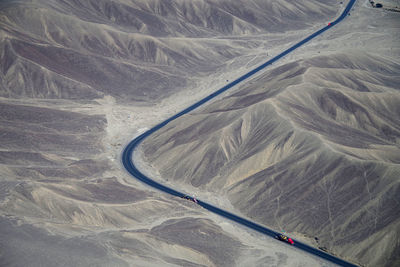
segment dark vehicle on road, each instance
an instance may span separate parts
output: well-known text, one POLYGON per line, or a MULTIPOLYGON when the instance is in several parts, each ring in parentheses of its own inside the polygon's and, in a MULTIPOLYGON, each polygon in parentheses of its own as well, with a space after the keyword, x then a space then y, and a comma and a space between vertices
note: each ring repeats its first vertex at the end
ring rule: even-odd
POLYGON ((181 198, 192 201, 193 202, 197 204, 198 202, 196 198, 188 196, 189 195, 183 195, 185 196, 181 196, 181 198))
POLYGON ((287 235, 279 234, 276 237, 278 240, 288 243, 292 245, 294 244, 294 242, 291 238, 286 236, 287 235))

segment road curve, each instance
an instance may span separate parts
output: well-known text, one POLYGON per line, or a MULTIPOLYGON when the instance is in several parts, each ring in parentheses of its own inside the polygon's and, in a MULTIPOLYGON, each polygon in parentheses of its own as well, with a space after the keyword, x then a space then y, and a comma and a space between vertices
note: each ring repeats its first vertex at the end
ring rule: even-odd
MULTIPOLYGON (((137 137, 128 144, 125 148, 122 155, 122 162, 127 171, 133 176, 144 183, 157 189, 172 195, 180 197, 185 196, 185 194, 169 187, 161 184, 151 179, 137 169, 132 159, 133 152, 144 139, 166 125, 170 122, 197 108, 207 102, 241 82, 247 79, 288 54, 298 48, 342 21, 348 15, 356 0, 350 0, 345 9, 342 13, 335 21, 331 22, 326 26, 312 34, 263 64, 259 66, 228 84, 205 98, 199 101, 173 116, 155 126, 137 137)), ((278 233, 270 229, 259 224, 255 223, 226 211, 200 200, 197 200, 199 205, 208 210, 217 214, 268 236, 275 237, 278 233)), ((293 246, 302 250, 331 262, 343 266, 357 266, 350 263, 296 240, 293 246)))

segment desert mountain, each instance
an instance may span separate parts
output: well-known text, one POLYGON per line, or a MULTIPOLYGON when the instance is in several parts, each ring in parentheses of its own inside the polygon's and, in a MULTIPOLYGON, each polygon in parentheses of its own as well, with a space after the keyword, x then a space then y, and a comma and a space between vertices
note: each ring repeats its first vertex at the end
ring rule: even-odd
MULTIPOLYGON (((209 104, 169 124, 146 140, 143 146, 143 153, 152 166, 159 171, 162 177, 198 193, 209 192, 219 196, 225 196, 240 213, 277 230, 283 230, 308 239, 316 245, 344 258, 369 266, 394 266, 399 260, 399 241, 400 149, 400 97, 398 83, 400 76, 400 61, 390 56, 391 44, 398 41, 398 37, 389 37, 386 43, 367 38, 378 38, 377 32, 381 31, 381 36, 398 30, 398 14, 383 14, 359 2, 351 17, 326 37, 330 41, 317 41, 302 50, 301 59, 296 58, 269 70, 209 104), (360 30, 370 16, 379 17, 368 30, 360 30)), ((398 50, 398 45, 392 49, 398 50)))
POLYGON ((244 54, 255 47, 245 42, 223 41, 232 37, 306 28, 324 17, 336 15, 337 8, 324 1, 302 1, 302 3, 290 4, 286 1, 157 1, 44 1, 36 0, 27 2, 9 1, 0 3, 1 13, 1 31, 0 40, 2 69, 1 76, 1 96, 15 98, 24 97, 54 99, 94 99, 109 95, 121 100, 156 102, 171 94, 188 86, 194 79, 203 77, 222 67, 227 61, 244 54))
MULTIPOLYGON (((334 18, 344 6, 339 1, 233 0, 95 0, 7 0, 0 3, 0 266, 324 266, 328 264, 278 242, 246 230, 200 209, 194 204, 156 192, 133 179, 122 168, 118 158, 124 145, 141 132, 262 62, 334 18)), ((320 245, 343 257, 357 262, 386 265, 396 262, 398 248, 391 245, 398 232, 398 205, 395 197, 398 192, 398 87, 399 64, 393 55, 399 52, 395 32, 394 15, 378 12, 360 3, 349 19, 353 22, 326 34, 294 55, 287 58, 248 84, 243 84, 228 95, 172 124, 148 140, 143 148, 149 161, 156 168, 146 170, 163 173, 162 180, 174 183, 192 193, 194 189, 213 196, 233 210, 266 225, 302 236, 319 237, 320 245), (380 253, 370 254, 373 248, 380 253)))
POLYGON ((28 1, 8 0, 0 3, 0 266, 252 266, 256 265, 319 266, 324 262, 257 235, 198 209, 196 205, 156 192, 136 181, 123 170, 119 160, 123 146, 137 134, 188 104, 208 94, 230 79, 252 67, 274 50, 289 44, 321 22, 338 14, 340 7, 335 1, 207 1, 203 0, 185 1, 102 0, 98 1, 32 0, 28 1))

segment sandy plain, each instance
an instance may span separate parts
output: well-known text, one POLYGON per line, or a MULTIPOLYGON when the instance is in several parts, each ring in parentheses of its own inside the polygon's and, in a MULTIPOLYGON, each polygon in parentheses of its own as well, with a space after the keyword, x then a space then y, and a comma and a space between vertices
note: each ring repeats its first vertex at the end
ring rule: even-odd
MULTIPOLYGON (((134 180, 121 168, 120 155, 125 144, 140 133, 205 96, 324 25, 338 14, 343 6, 336 1, 158 1, 4 1, 0 3, 1 120, 0 147, 0 265, 17 266, 325 266, 331 265, 280 243, 247 230, 200 209, 196 206, 153 190, 134 180)), ((399 76, 398 15, 373 9, 364 1, 359 1, 346 22, 276 64, 249 84, 244 84, 170 128, 149 140, 136 157, 146 171, 157 178, 218 205, 310 242, 315 235, 333 252, 356 263, 389 266, 397 261, 398 241, 399 217, 385 214, 398 212, 398 137, 399 99, 397 82, 399 76), (329 221, 322 227, 296 227, 288 222, 298 215, 296 211, 321 200, 311 199, 294 207, 287 201, 278 202, 288 213, 276 208, 276 198, 269 200, 266 187, 241 186, 240 182, 291 155, 305 164, 296 165, 290 172, 297 173, 318 169, 327 162, 341 166, 336 154, 361 157, 361 179, 372 184, 362 189, 369 191, 361 206, 377 225, 383 220, 388 223, 376 231, 370 230, 370 220, 366 220, 368 239, 358 239, 356 245, 344 242, 343 251, 326 242, 338 221, 329 221), (220 145, 220 135, 215 136, 214 110, 218 112, 226 114, 233 108, 244 112, 226 115, 227 131, 222 136, 234 139, 238 132, 230 126, 239 116, 249 123, 248 134, 258 131, 253 126, 256 121, 279 126, 273 136, 285 138, 288 131, 294 131, 282 145, 280 152, 270 150, 271 158, 257 157, 253 150, 269 148, 256 142, 230 159, 221 176, 220 167, 199 167, 202 175, 175 175, 182 170, 193 170, 202 159, 211 160, 202 153, 184 154, 185 150, 166 148, 165 133, 199 143, 199 135, 191 135, 186 126, 204 121, 207 139, 202 141, 202 150, 220 145), (340 138, 331 135, 332 121, 343 122, 359 131, 372 131, 356 147, 340 142, 340 138), (299 110, 298 106, 308 106, 323 118, 336 111, 336 117, 327 123, 299 110), (317 152, 316 156, 302 157, 302 150, 292 148, 300 139, 306 148, 317 152), (353 92, 356 86, 382 92, 382 98, 353 92), (385 174, 380 188, 369 177, 377 172, 385 174), (341 93, 318 96, 321 87, 337 89, 341 93), (363 129, 363 116, 374 116, 369 128, 363 129), (337 105, 350 97, 353 102, 339 111, 337 105), (383 201, 388 209, 383 211, 372 203, 383 201), (353 101, 365 103, 355 112, 353 101), (254 201, 255 188, 259 190, 260 201, 254 201), (359 147, 377 140, 372 148, 359 147), (325 156, 320 162, 307 160, 325 156), (374 249, 374 259, 370 259, 370 247, 374 249), (268 104, 254 104, 265 98, 268 104), (325 132, 315 125, 326 125, 325 132), (312 125, 305 124, 312 119, 317 121, 312 125), (240 168, 231 169, 232 164, 239 164, 240 168), (259 94, 253 98, 242 98, 253 94, 259 94), (370 78, 366 73, 378 73, 370 78), (186 135, 176 133, 185 129, 186 135), (187 163, 178 156, 185 155, 187 163), (269 114, 265 122, 262 114, 269 114), (343 94, 344 87, 351 88, 343 94)), ((277 139, 269 139, 268 130, 261 128, 263 133, 259 138, 275 145, 277 139)), ((315 205, 315 210, 322 218, 329 207, 315 205)), ((346 233, 363 228, 350 225, 346 233)), ((325 217, 313 223, 326 222, 325 217)), ((300 216, 296 220, 309 222, 300 216)))

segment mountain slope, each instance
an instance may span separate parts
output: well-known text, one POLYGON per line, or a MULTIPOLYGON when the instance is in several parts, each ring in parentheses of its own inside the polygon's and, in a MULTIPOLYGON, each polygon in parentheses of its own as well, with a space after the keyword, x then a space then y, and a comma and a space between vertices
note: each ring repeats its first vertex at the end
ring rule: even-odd
POLYGON ((335 17, 341 6, 335 1, 311 0, 293 4, 289 1, 271 1, 145 0, 84 0, 8 0, 0 2, 0 266, 7 266, 245 266, 263 265, 320 266, 322 262, 282 244, 261 238, 235 225, 226 223, 201 210, 193 203, 160 194, 136 181, 122 169, 119 159, 123 145, 147 127, 151 126, 185 106, 208 94, 233 77, 251 68, 281 46, 288 45, 305 32, 310 32, 315 23, 326 23, 326 17, 335 17))
POLYGON ((143 148, 144 157, 160 174, 162 178, 177 184, 189 192, 196 192, 200 196, 209 197, 208 191, 222 199, 228 199, 236 211, 277 230, 284 230, 342 257, 368 266, 392 266, 398 261, 399 249, 398 242, 400 205, 397 200, 400 193, 400 144, 400 96, 397 83, 400 75, 400 62, 392 56, 389 47, 399 39, 392 33, 398 29, 396 14, 383 14, 360 3, 356 6, 360 12, 352 12, 352 18, 346 21, 346 25, 324 35, 327 40, 319 39, 298 52, 302 59, 286 59, 286 63, 270 70, 233 90, 225 96, 171 123, 144 141, 143 148), (378 22, 372 28, 362 30, 368 18, 375 16, 378 22), (381 28, 380 39, 386 38, 377 51, 378 42, 368 41, 373 35, 377 40, 377 33, 381 28), (365 33, 354 35, 353 31, 365 33))

